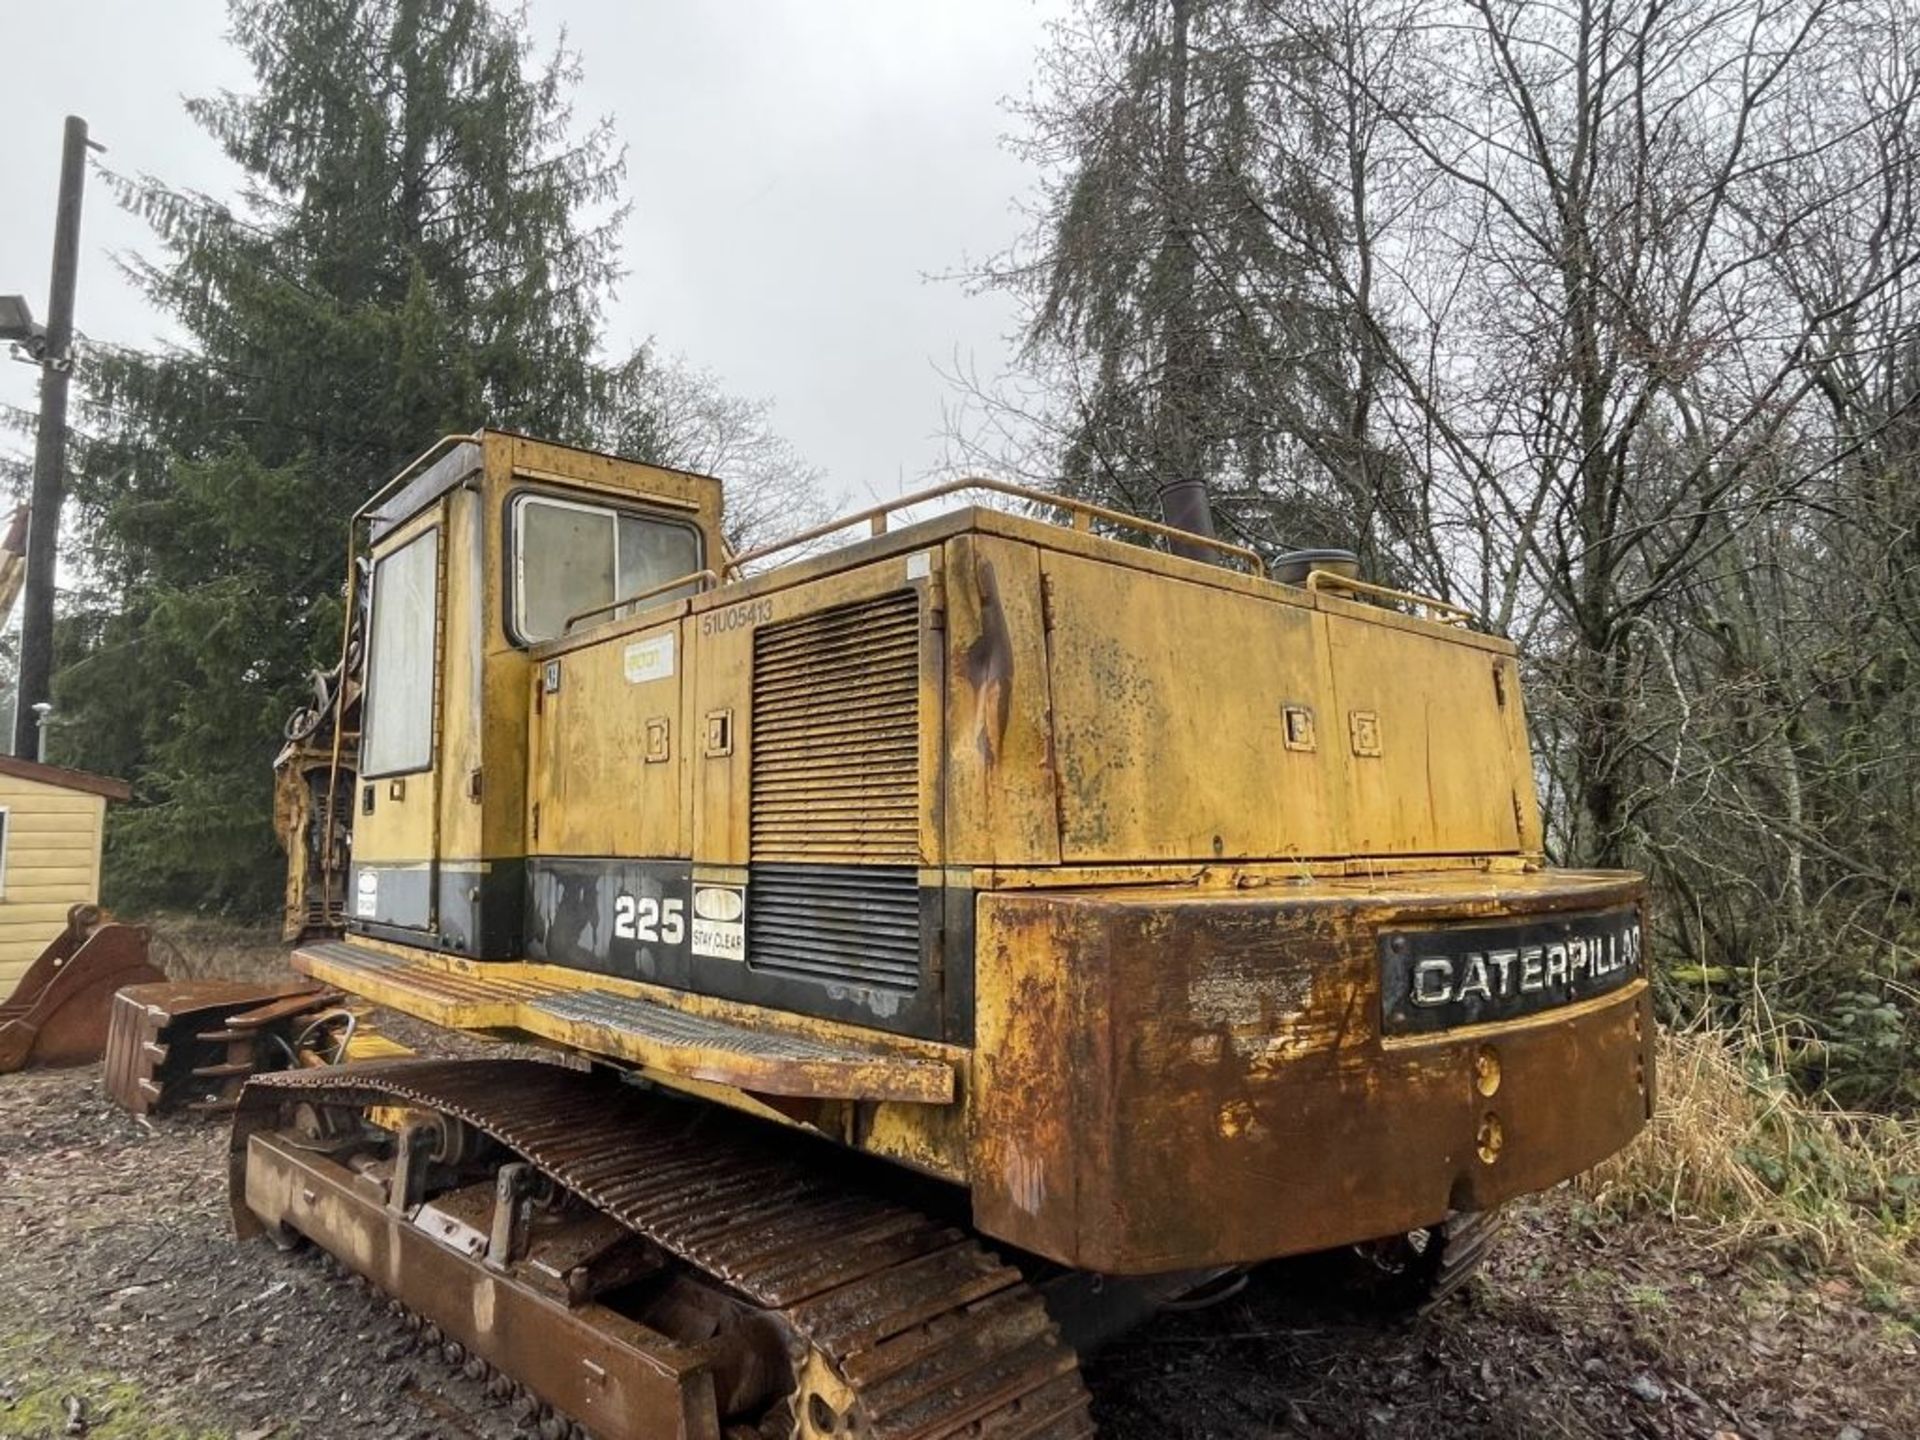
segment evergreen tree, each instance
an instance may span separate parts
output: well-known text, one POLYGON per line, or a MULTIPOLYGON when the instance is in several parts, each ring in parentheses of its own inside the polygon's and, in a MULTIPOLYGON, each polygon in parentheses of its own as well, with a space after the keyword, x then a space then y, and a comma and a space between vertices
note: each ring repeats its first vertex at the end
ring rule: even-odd
POLYGON ((1272 550, 1299 544, 1340 544, 1371 551, 1370 521, 1382 482, 1379 450, 1368 442, 1364 369, 1351 299, 1325 273, 1349 242, 1350 219, 1334 181, 1346 159, 1324 116, 1316 113, 1315 69, 1326 64, 1322 38, 1309 24, 1248 0, 1083 0, 1042 57, 1042 84, 1020 113, 1027 129, 1017 148, 1044 170, 1027 240, 975 279, 1014 294, 1022 306, 1024 360, 1051 399, 1048 465, 1071 494, 1155 516, 1162 486, 1183 479, 1205 480, 1222 537, 1272 550))
POLYGON ((93 350, 84 363, 87 427, 72 490, 87 542, 88 587, 64 623, 53 756, 132 779, 137 796, 110 833, 109 902, 269 908, 279 889, 269 766, 285 716, 338 645, 346 522, 358 502, 436 436, 485 424, 642 455, 655 443, 640 354, 611 366, 596 359, 602 305, 618 275, 615 250, 622 162, 605 123, 577 134, 567 102, 577 71, 568 53, 536 59, 520 16, 502 16, 482 0, 232 0, 233 37, 254 65, 255 90, 189 102, 189 110, 246 175, 234 207, 144 177, 115 179, 120 201, 152 222, 162 253, 127 265, 143 292, 186 333, 186 344, 158 353, 93 350))

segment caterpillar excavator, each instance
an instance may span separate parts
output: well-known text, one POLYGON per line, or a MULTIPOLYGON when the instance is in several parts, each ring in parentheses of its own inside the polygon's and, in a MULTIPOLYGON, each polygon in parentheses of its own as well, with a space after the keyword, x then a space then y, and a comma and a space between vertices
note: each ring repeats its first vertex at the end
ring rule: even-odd
POLYGON ((240 1233, 314 1244, 382 1291, 448 1359, 521 1401, 543 1436, 1079 1436, 1093 1431, 1078 1355, 1167 1303, 1221 1295, 1260 1263, 1317 1251, 1352 1257, 1413 1303, 1458 1286, 1486 1245, 1500 1204, 1577 1174, 1627 1144, 1648 1119, 1654 1090, 1642 879, 1546 865, 1514 649, 1450 604, 1367 581, 1336 551, 1281 563, 1188 529, 987 481, 962 481, 842 520, 867 532, 834 551, 796 555, 825 531, 730 555, 718 480, 497 432, 445 439, 373 495, 354 518, 342 663, 291 729, 280 772, 295 967, 317 983, 502 1048, 479 1058, 407 1058, 290 1070, 251 1081, 235 1115, 232 1206, 240 1233))

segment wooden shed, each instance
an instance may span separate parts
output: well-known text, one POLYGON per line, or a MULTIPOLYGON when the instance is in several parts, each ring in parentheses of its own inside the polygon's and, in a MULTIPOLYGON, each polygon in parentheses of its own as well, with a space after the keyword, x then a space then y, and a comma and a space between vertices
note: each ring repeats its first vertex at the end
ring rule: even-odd
POLYGON ((67 768, 0 755, 0 998, 9 993, 30 964, 63 928, 71 905, 98 902, 105 808, 109 800, 128 800, 131 788, 123 781, 67 768))

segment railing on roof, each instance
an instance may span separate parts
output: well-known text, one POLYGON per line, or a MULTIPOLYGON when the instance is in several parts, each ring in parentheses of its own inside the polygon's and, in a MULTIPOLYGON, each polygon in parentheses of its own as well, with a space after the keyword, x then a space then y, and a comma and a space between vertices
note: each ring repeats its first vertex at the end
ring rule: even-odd
MULTIPOLYGON (((1256 578, 1269 578, 1266 563, 1253 548, 1207 536, 1081 500, 986 477, 968 476, 889 500, 724 559, 720 572, 705 568, 656 585, 640 593, 596 605, 569 615, 562 633, 568 633, 582 620, 612 612, 649 598, 695 585, 700 593, 741 577, 746 565, 865 523, 874 538, 888 533, 890 517, 901 510, 958 493, 983 490, 1068 514, 1074 530, 1089 533, 1095 520, 1141 533, 1203 547, 1242 562, 1256 578)), ((1439 623, 1462 626, 1471 620, 1472 612, 1454 603, 1345 576, 1334 571, 1316 568, 1304 580, 1309 592, 1370 597, 1412 607, 1439 623)))
POLYGON ((1347 593, 1359 596, 1369 596, 1410 605, 1428 612, 1428 618, 1437 623, 1460 626, 1470 623, 1474 612, 1452 602, 1343 575, 1333 570, 1315 569, 1306 577, 1305 586, 1312 593, 1347 593))
POLYGON ((977 475, 963 478, 892 499, 724 559, 720 574, 708 568, 681 575, 639 593, 591 606, 568 616, 561 634, 570 633, 579 622, 627 607, 648 598, 696 585, 701 592, 742 576, 745 565, 866 523, 873 537, 888 533, 890 517, 899 511, 957 493, 986 490, 1068 513, 1074 530, 1089 532, 1094 520, 1206 547, 1244 562, 1255 576, 1265 578, 1268 570, 1259 554, 1251 548, 1204 536, 1091 503, 977 475))
POLYGON ((873 536, 887 533, 889 517, 897 511, 963 491, 984 491, 1009 496, 1033 504, 1069 512, 1073 529, 1087 532, 1095 519, 1143 533, 1201 546, 1245 562, 1254 576, 1266 578, 1265 562, 1253 549, 1073 498, 980 476, 968 476, 890 500, 732 557, 726 566, 731 579, 748 563, 866 522, 873 536))

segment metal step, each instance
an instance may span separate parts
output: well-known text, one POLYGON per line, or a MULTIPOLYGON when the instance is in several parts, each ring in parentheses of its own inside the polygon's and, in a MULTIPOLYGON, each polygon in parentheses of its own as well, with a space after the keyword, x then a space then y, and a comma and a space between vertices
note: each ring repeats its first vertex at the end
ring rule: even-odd
POLYGON ((516 978, 522 966, 501 963, 443 962, 336 941, 302 946, 293 951, 293 968, 307 975, 447 1028, 466 1029, 514 1028, 521 1003, 550 995, 555 987, 516 978))
POLYGON ((400 954, 339 941, 303 946, 294 952, 294 968, 314 978, 449 1029, 523 1032, 588 1052, 623 1059, 661 1073, 773 1096, 946 1104, 955 1097, 952 1061, 880 1041, 868 1045, 821 1033, 803 1018, 651 987, 618 988, 604 978, 552 965, 470 961, 400 954))

